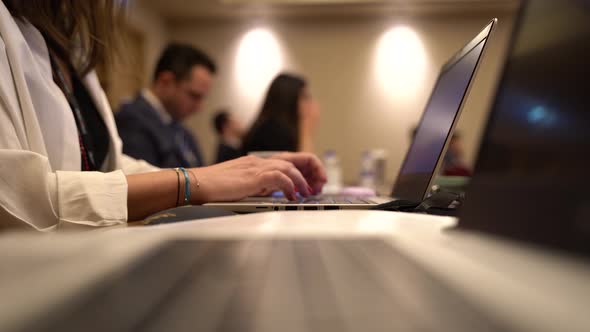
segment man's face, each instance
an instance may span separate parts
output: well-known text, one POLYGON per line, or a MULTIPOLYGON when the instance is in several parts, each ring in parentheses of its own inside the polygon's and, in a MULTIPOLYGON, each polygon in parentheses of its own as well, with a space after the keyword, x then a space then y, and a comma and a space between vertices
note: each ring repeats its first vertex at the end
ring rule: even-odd
POLYGON ((169 104, 169 111, 172 117, 179 121, 183 120, 190 115, 201 110, 203 103, 211 88, 213 78, 211 72, 203 66, 194 66, 191 71, 190 75, 187 79, 175 81, 173 87, 168 104, 169 104))

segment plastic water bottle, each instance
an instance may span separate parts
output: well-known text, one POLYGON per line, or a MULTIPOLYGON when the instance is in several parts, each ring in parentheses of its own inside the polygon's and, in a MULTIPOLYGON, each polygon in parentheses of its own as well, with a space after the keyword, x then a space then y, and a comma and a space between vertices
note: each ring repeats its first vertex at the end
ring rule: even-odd
POLYGON ((386 193, 388 194, 391 188, 387 186, 386 179, 386 170, 387 152, 383 149, 373 149, 371 152, 373 160, 374 168, 374 180, 375 190, 379 193, 386 193))
POLYGON ((324 155, 324 164, 326 171, 327 178, 327 182, 324 187, 323 193, 328 194, 335 194, 339 193, 342 189, 342 172, 339 159, 335 151, 331 150, 327 150, 324 155))
POLYGON ((373 156, 370 151, 364 151, 362 155, 361 160, 359 179, 359 185, 366 188, 375 189, 375 165, 373 156))

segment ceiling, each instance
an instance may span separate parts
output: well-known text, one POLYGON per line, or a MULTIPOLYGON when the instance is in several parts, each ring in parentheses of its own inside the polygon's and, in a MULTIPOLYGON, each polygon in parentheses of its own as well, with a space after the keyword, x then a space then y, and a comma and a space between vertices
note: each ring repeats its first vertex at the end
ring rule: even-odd
POLYGON ((197 19, 212 19, 210 20, 245 18, 256 16, 291 17, 355 16, 394 15, 427 15, 450 14, 489 13, 514 10, 518 4, 520 0, 135 0, 161 14, 163 18, 171 23, 175 23, 197 19))

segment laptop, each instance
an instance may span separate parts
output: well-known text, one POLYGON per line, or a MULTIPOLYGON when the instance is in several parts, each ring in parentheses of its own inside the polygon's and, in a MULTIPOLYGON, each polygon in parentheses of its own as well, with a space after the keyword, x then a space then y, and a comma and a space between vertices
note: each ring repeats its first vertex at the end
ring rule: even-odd
POLYGON ((354 197, 338 195, 332 196, 321 195, 294 201, 289 201, 282 197, 251 197, 237 202, 225 203, 210 203, 205 205, 218 207, 241 213, 269 211, 292 210, 329 210, 352 209, 367 209, 394 200, 401 200, 419 203, 426 198, 430 187, 443 161, 445 152, 470 87, 485 50, 487 42, 498 20, 494 19, 468 43, 455 54, 442 68, 418 126, 412 143, 406 155, 390 197, 354 197))
POLYGON ((528 2, 521 14, 519 24, 512 41, 512 49, 508 57, 480 149, 474 175, 467 190, 465 203, 460 213, 459 228, 497 235, 542 246, 546 245, 588 256, 590 252, 590 102, 588 95, 588 80, 590 73, 590 0, 539 0, 528 2))

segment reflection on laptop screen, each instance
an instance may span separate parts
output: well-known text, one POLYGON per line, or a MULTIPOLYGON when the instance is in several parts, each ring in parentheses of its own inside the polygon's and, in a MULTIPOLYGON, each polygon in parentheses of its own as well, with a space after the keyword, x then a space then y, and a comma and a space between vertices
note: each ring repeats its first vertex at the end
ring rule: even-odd
POLYGON ((450 133, 463 101, 485 45, 487 37, 475 45, 456 61, 448 64, 442 70, 415 134, 414 138, 397 179, 392 196, 396 198, 414 201, 419 201, 423 199, 445 145, 446 140, 450 133))
POLYGON ((460 223, 463 227, 590 254, 590 98, 588 81, 590 74, 590 0, 535 0, 526 2, 516 28, 513 42, 480 151, 474 176, 468 189, 460 223))

